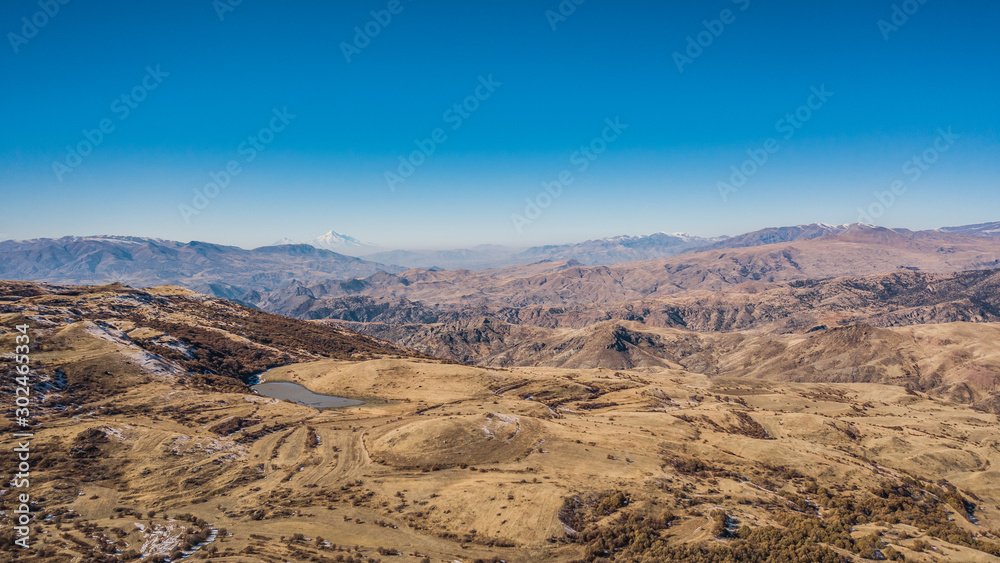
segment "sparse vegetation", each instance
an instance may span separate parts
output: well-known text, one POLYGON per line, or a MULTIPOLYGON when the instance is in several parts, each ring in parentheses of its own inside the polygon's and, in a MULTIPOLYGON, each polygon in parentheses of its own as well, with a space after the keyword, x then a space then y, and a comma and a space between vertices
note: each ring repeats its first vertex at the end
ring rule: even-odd
MULTIPOLYGON (((37 544, 18 561, 162 560, 198 547, 191 560, 225 558, 267 561, 516 560, 528 551, 559 561, 821 561, 843 561, 843 556, 894 561, 929 557, 962 562, 979 554, 999 556, 1000 507, 990 470, 997 462, 993 415, 882 384, 779 383, 719 376, 707 378, 679 370, 517 368, 501 371, 437 363, 416 357, 365 359, 363 344, 341 359, 325 358, 309 339, 239 340, 237 311, 203 321, 216 307, 120 288, 36 294, 30 313, 47 348, 38 355, 39 373, 53 378, 60 369, 67 381, 39 396, 38 482, 37 544), (322 411, 249 394, 237 377, 273 360, 292 363, 271 372, 275 377, 312 381, 318 389, 377 396, 372 405, 344 411, 322 411), (217 374, 157 373, 140 364, 140 352, 164 347, 217 374), (67 308, 107 320, 102 332, 86 328, 67 308), (355 537, 360 545, 346 546, 323 539, 355 537), (134 319, 161 318, 160 328, 134 319), (238 341, 247 347, 212 349, 238 341), (241 365, 223 368, 227 356, 241 365), (200 330, 179 331, 188 322, 200 330), (183 352, 202 346, 202 355, 183 352)), ((10 512, 0 518, 0 543, 12 545, 10 512)), ((0 322, 0 346, 12 337, 0 322)), ((14 431, 8 418, 0 420, 0 431, 14 431)))

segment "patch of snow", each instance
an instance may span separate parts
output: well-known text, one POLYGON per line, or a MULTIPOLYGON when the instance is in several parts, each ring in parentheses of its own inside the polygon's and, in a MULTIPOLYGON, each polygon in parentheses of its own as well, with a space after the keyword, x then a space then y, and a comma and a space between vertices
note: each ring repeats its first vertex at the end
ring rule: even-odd
POLYGON ((106 436, 115 438, 121 442, 125 442, 128 438, 126 436, 123 431, 126 431, 132 429, 132 427, 127 425, 123 429, 119 429, 108 427, 103 427, 99 429, 106 434, 106 436))
POLYGON ((166 378, 175 378, 178 373, 185 371, 175 364, 148 352, 133 343, 121 332, 109 327, 104 327, 88 322, 84 330, 87 334, 115 344, 122 349, 123 354, 137 364, 147 373, 166 378))
POLYGON ((149 530, 142 529, 144 540, 139 552, 145 557, 150 557, 158 555, 169 556, 180 544, 182 535, 184 528, 179 528, 176 535, 173 533, 176 527, 172 525, 166 526, 154 526, 149 530))

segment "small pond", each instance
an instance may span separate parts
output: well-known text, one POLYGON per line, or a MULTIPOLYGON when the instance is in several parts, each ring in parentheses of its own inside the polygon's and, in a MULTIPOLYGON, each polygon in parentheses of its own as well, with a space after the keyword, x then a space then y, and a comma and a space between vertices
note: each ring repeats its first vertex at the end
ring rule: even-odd
POLYGON ((284 400, 320 409, 349 407, 363 404, 363 402, 339 397, 314 393, 303 386, 296 383, 286 382, 266 382, 251 386, 255 392, 262 396, 284 400))

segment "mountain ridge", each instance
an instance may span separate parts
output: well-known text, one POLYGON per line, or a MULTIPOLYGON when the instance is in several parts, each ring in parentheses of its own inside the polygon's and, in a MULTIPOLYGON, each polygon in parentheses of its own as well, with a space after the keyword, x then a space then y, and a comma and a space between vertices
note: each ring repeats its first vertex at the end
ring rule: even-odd
MULTIPOLYGON (((652 285, 639 293, 662 292, 674 284, 676 290, 719 289, 743 282, 873 273, 911 266, 939 272, 996 267, 998 256, 993 246, 999 237, 983 234, 993 230, 988 224, 923 231, 867 226, 858 224, 836 226, 817 224, 765 229, 700 245, 712 239, 692 239, 685 234, 657 234, 638 237, 619 236, 571 245, 536 247, 515 253, 506 247, 483 245, 467 251, 441 251, 428 262, 437 266, 450 260, 477 267, 472 269, 417 268, 432 274, 419 274, 462 284, 462 279, 489 287, 500 276, 510 277, 509 287, 521 283, 514 280, 540 274, 557 275, 600 276, 612 271, 648 279, 652 285), (825 261, 851 265, 849 269, 826 267, 807 255, 826 243, 840 254, 825 261), (797 272, 803 260, 814 264, 809 272, 797 272), (967 252, 978 244, 981 251, 978 261, 967 252), (654 272, 662 267, 670 271, 668 279, 654 272), (695 283, 691 273, 698 272, 702 279, 695 283), (496 262, 500 267, 485 268, 496 262)), ((186 243, 153 238, 110 235, 95 235, 0 242, 0 278, 47 282, 100 284, 118 281, 138 286, 176 284, 260 307, 264 296, 292 283, 308 285, 367 278, 378 272, 402 274, 407 267, 342 255, 305 243, 247 248, 196 241, 186 243)), ((427 259, 428 253, 394 251, 402 263, 427 259)))
POLYGON ((92 236, 0 242, 0 279, 77 284, 100 284, 121 282, 136 286, 181 285, 194 290, 229 297, 235 292, 269 291, 295 279, 323 279, 334 277, 368 276, 380 270, 403 272, 402 268, 370 262, 305 245, 291 245, 276 247, 264 247, 248 250, 237 247, 196 241, 186 243, 139 237, 92 236))

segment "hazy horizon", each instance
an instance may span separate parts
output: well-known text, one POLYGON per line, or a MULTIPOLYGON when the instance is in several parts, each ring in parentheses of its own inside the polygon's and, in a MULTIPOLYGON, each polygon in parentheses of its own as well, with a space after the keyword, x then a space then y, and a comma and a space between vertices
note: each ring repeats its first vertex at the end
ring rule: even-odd
MULTIPOLYGON (((483 247, 492 247, 521 250, 533 247, 568 245, 590 241, 621 237, 643 237, 657 234, 686 235, 708 239, 732 237, 771 228, 780 228, 815 225, 842 226, 855 224, 859 222, 841 223, 831 223, 818 221, 810 223, 799 223, 783 225, 768 225, 743 231, 709 235, 695 232, 681 231, 667 231, 663 230, 643 233, 622 233, 585 239, 576 239, 530 245, 507 245, 489 242, 472 244, 465 246, 401 246, 397 247, 385 246, 365 240, 359 240, 366 248, 353 248, 336 249, 335 252, 351 256, 364 256, 377 253, 399 251, 446 251, 472 249, 483 247)), ((57 239, 65 237, 96 238, 105 236, 110 237, 130 237, 156 239, 185 243, 200 242, 233 246, 249 250, 279 244, 310 244, 317 236, 307 237, 303 239, 293 239, 289 242, 273 241, 269 243, 257 245, 244 245, 211 240, 192 239, 186 240, 163 237, 139 235, 132 233, 92 233, 88 234, 68 234, 52 237, 33 237, 29 239, 0 238, 0 242, 11 241, 21 241, 41 239, 57 239)), ((921 231, 998 222, 996 221, 982 221, 974 223, 952 224, 917 228, 900 225, 872 225, 878 227, 916 231, 921 231)), ((333 230, 341 235, 351 236, 351 234, 333 230)))

